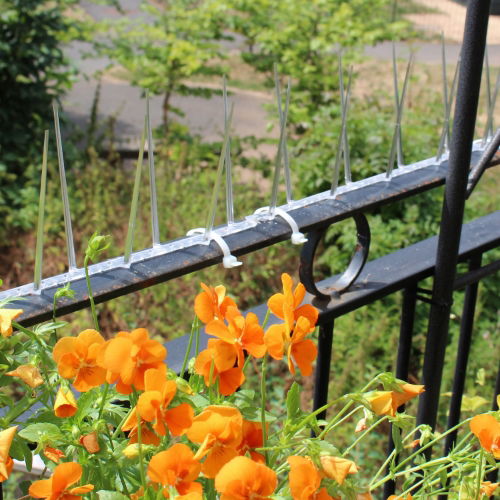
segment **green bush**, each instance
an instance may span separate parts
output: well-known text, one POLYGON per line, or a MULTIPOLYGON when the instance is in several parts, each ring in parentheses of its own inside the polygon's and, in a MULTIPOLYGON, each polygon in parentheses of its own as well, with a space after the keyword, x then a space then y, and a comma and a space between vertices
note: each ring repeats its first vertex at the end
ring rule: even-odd
POLYGON ((0 93, 3 103, 0 109, 0 218, 3 222, 0 228, 0 237, 4 237, 6 229, 14 227, 25 229, 33 226, 36 195, 34 186, 38 183, 39 175, 34 167, 40 162, 44 130, 50 127, 52 114, 51 101, 59 98, 70 86, 75 72, 64 55, 61 44, 75 38, 82 38, 90 28, 89 22, 84 24, 68 16, 65 10, 75 4, 77 0, 0 0, 0 93))

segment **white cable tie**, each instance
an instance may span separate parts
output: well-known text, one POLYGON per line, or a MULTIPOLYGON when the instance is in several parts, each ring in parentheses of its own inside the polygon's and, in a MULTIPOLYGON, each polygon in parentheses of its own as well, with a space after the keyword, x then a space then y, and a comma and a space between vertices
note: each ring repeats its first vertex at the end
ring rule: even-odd
POLYGON ((274 208, 274 212, 275 213, 271 214, 270 207, 262 207, 254 211, 256 215, 266 216, 270 220, 274 219, 276 215, 281 217, 290 227, 292 231, 291 240, 292 244, 297 245, 303 244, 308 241, 304 234, 300 232, 298 226, 296 222, 290 215, 290 214, 280 208, 276 207, 274 208))
POLYGON ((195 228, 188 231, 187 236, 192 236, 198 234, 204 234, 206 237, 206 244, 209 244, 212 240, 215 241, 220 248, 223 254, 223 261, 222 261, 224 268, 228 269, 240 266, 242 265, 242 262, 238 261, 236 257, 232 255, 229 247, 221 235, 220 235, 214 231, 210 231, 207 235, 205 228, 195 228))

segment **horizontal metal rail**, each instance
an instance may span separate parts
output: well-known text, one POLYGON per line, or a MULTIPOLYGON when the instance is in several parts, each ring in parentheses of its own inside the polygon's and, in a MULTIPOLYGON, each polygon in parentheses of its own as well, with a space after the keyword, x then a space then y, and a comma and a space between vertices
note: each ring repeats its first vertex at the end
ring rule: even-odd
MULTIPOLYGON (((445 181, 448 164, 446 160, 437 165, 434 159, 430 159, 396 169, 389 180, 382 174, 338 188, 334 198, 327 192, 292 202, 282 207, 297 223, 300 229, 306 232, 353 216, 442 185, 445 181)), ((179 239, 133 254, 128 266, 121 257, 90 266, 89 270, 95 302, 100 303, 210 266, 222 261, 222 254, 218 245, 204 239, 203 234, 179 239)), ((65 298, 57 302, 57 315, 63 315, 89 307, 89 299, 83 270, 78 270, 43 280, 40 291, 35 291, 33 285, 26 285, 0 293, 0 300, 12 296, 23 298, 12 304, 25 309, 20 321, 26 326, 47 320, 52 316, 53 298, 56 290, 67 282, 75 292, 74 298, 65 298)), ((234 255, 243 255, 287 239, 290 235, 290 226, 279 216, 269 220, 264 216, 251 216, 232 225, 217 228, 216 232, 222 236, 234 255)), ((482 150, 475 150, 472 156, 472 167, 479 161, 482 150)), ((490 161, 490 166, 500 164, 500 152, 490 161)))

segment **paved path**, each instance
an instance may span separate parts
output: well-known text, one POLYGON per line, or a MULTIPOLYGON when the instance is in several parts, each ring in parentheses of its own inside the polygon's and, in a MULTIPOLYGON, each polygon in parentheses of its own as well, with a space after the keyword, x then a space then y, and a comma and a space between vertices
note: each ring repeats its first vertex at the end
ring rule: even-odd
MULTIPOLYGON (((134 149, 141 134, 145 106, 140 90, 122 81, 106 77, 102 81, 101 96, 99 106, 100 119, 115 115, 116 119, 115 135, 120 140, 131 142, 134 149)), ((67 115, 79 128, 86 129, 97 83, 92 75, 98 70, 104 69, 110 62, 105 59, 84 59, 81 54, 88 48, 83 44, 74 44, 66 50, 71 59, 77 61, 83 75, 64 99, 64 107, 67 115)), ((240 136, 276 137, 276 127, 270 134, 266 129, 269 119, 265 106, 273 100, 272 93, 255 92, 232 89, 234 91, 230 99, 235 104, 233 126, 234 133, 240 136)), ((186 115, 178 120, 189 127, 191 131, 210 141, 220 139, 223 120, 221 98, 216 96, 210 99, 175 96, 172 105, 180 108, 186 115)), ((439 9, 440 13, 414 15, 411 20, 419 27, 429 29, 438 33, 444 31, 446 38, 453 41, 447 44, 447 60, 452 64, 456 61, 461 46, 452 40, 460 40, 459 32, 463 29, 464 7, 450 0, 418 0, 422 3, 439 9)), ((500 67, 500 16, 491 16, 489 40, 491 44, 489 52, 491 66, 500 67)), ((412 46, 418 61, 439 64, 441 60, 440 46, 430 42, 415 42, 412 46)), ((114 8, 95 4, 82 0, 81 4, 90 15, 97 19, 115 19, 121 16, 114 8)), ((383 43, 373 47, 368 47, 365 51, 366 55, 379 59, 389 60, 391 56, 391 43, 383 43)), ((140 0, 120 0, 127 16, 131 19, 145 17, 139 8, 140 0)), ((161 124, 161 97, 153 97, 151 109, 153 126, 161 124)), ((405 57, 409 51, 409 44, 398 44, 397 51, 401 57, 405 57)), ((228 48, 236 50, 241 47, 241 40, 225 42, 228 48)))

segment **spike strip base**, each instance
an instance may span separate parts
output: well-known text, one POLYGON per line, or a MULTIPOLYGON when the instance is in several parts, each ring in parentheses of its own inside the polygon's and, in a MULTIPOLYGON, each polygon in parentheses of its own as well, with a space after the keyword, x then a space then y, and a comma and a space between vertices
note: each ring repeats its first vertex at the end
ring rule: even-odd
POLYGON ((274 207, 274 211, 272 214, 270 207, 261 207, 255 211, 255 215, 259 217, 263 217, 267 220, 271 220, 278 216, 282 218, 290 227, 292 231, 291 240, 292 244, 296 245, 300 245, 306 243, 307 239, 304 234, 299 231, 299 228, 295 220, 284 210, 278 207, 274 207))
POLYGON ((238 261, 236 257, 232 255, 229 247, 223 238, 217 232, 213 231, 209 231, 207 232, 205 228, 196 228, 188 231, 187 236, 192 236, 198 234, 204 235, 204 242, 207 246, 214 240, 221 250, 223 254, 223 266, 228 269, 241 266, 242 262, 238 261))

